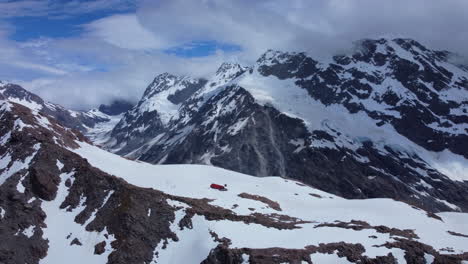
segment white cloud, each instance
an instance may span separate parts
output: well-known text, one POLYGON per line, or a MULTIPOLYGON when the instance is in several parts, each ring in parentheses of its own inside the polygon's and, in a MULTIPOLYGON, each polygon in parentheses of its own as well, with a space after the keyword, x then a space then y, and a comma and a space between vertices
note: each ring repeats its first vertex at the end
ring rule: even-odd
MULTIPOLYGON (((367 37, 394 36, 411 37, 433 48, 453 50, 468 55, 468 31, 465 27, 468 23, 468 0, 411 0, 361 0, 357 1, 343 0, 255 0, 197 0, 190 1, 176 0, 142 0, 135 14, 115 15, 103 18, 84 25, 85 33, 80 36, 64 39, 41 39, 21 44, 10 42, 1 37, 2 31, 0 27, 0 57, 12 65, 16 63, 31 71, 38 71, 33 78, 23 78, 24 74, 16 78, 45 98, 75 108, 91 107, 119 96, 136 101, 154 76, 163 72, 204 76, 215 71, 223 61, 237 61, 243 64, 253 63, 261 53, 270 48, 284 50, 307 51, 317 57, 350 47, 352 41, 367 37), (219 51, 209 56, 198 58, 183 58, 166 54, 162 50, 176 47, 191 48, 191 43, 211 40, 240 46, 243 50, 230 53, 219 51)), ((62 11, 66 5, 49 7, 44 10, 53 10, 54 15, 104 10, 110 3, 120 4, 120 8, 126 8, 131 1, 117 0, 84 1, 68 1, 68 11, 62 11)), ((27 7, 10 7, 0 12, 0 16, 26 10, 27 7)), ((0 65, 0 73, 9 72, 7 68, 0 65)), ((42 2, 30 0, 30 6, 42 2)), ((38 13, 45 9, 38 6, 38 13)))
POLYGON ((88 56, 93 57, 95 63, 105 65, 106 71, 85 71, 75 72, 62 76, 49 77, 19 82, 26 88, 38 94, 47 100, 60 103, 67 107, 78 109, 84 109, 94 107, 102 103, 108 103, 117 98, 124 98, 134 101, 139 99, 148 85, 157 74, 168 72, 181 75, 189 75, 199 77, 205 76, 213 72, 223 61, 233 61, 237 59, 234 54, 226 54, 221 51, 211 56, 196 58, 183 58, 157 51, 152 52, 131 50, 115 47, 108 43, 91 38, 87 39, 64 40, 56 42, 47 48, 47 52, 51 50, 74 54, 82 58, 88 56), (79 47, 88 47, 83 50, 79 47))
POLYGON ((50 66, 33 63, 26 61, 14 61, 10 63, 12 64, 10 65, 15 66, 26 69, 41 71, 47 73, 55 75, 63 75, 67 74, 67 71, 63 70, 53 67, 50 66))
POLYGON ((122 48, 139 50, 144 49, 160 49, 165 47, 168 45, 162 40, 157 38, 157 36, 142 26, 138 20, 135 14, 129 14, 125 15, 116 15, 97 20, 85 26, 91 36, 105 40, 109 43, 122 48))
POLYGON ((468 32, 467 28, 468 20, 466 13, 468 9, 468 1, 464 0, 410 0, 361 0, 357 1, 343 0, 293 0, 289 1, 277 0, 260 0, 256 1, 240 0, 236 1, 224 0, 202 0, 198 1, 166 0, 154 1, 148 0, 143 2, 137 13, 142 24, 163 39, 170 43, 183 43, 195 39, 211 39, 240 45, 250 54, 258 54, 269 48, 291 50, 307 50, 317 54, 334 51, 350 45, 350 42, 363 38, 376 37, 384 35, 399 35, 413 38, 435 47, 448 49, 468 54, 468 32))
POLYGON ((22 70, 37 72, 40 74, 57 75, 62 75, 67 74, 67 70, 48 64, 46 60, 40 59, 35 56, 31 56, 18 42, 8 40, 8 36, 11 32, 11 27, 7 25, 7 26, 0 29, 0 77, 11 79, 14 75, 15 69, 19 72, 22 70), (12 75, 7 75, 6 73, 10 73, 12 75))

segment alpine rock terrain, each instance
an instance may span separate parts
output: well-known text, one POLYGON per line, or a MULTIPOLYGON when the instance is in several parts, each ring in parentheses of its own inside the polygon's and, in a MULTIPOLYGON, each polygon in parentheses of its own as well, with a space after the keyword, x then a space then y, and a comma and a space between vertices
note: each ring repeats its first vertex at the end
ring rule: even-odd
POLYGON ((103 147, 119 155, 155 164, 206 164, 256 176, 275 175, 298 180, 327 192, 347 198, 393 198, 433 211, 468 211, 468 66, 455 63, 456 55, 446 51, 430 50, 412 39, 368 39, 360 42, 357 49, 350 54, 315 60, 306 53, 266 51, 251 68, 225 62, 214 76, 206 80, 172 75, 167 73, 157 76, 146 90, 140 102, 124 116, 112 130, 98 140, 103 147))
MULTIPOLYGON (((0 93, 0 263, 18 263, 202 263, 207 264, 230 263, 465 263, 468 259, 468 214, 457 212, 435 213, 391 199, 347 199, 316 189, 294 180, 277 177, 256 177, 206 165, 156 165, 124 158, 93 145, 77 130, 62 126, 55 117, 33 104, 8 98, 0 93), (221 191, 209 188, 211 183, 225 184, 227 191, 221 191)), ((201 105, 203 96, 198 92, 198 102, 193 98, 192 105, 201 105)), ((227 88, 228 92, 241 93, 239 89, 227 88)), ((273 110, 259 107, 264 115, 273 110)))
POLYGON ((127 111, 133 107, 133 104, 123 100, 118 100, 114 101, 109 105, 100 105, 99 109, 94 109, 87 111, 76 111, 67 109, 57 104, 45 101, 35 94, 30 92, 18 85, 11 83, 0 81, 0 95, 1 95, 10 101, 20 104, 39 112, 49 115, 62 125, 69 128, 78 130, 86 134, 93 139, 100 136, 112 129, 115 125, 122 117, 123 113, 127 111))

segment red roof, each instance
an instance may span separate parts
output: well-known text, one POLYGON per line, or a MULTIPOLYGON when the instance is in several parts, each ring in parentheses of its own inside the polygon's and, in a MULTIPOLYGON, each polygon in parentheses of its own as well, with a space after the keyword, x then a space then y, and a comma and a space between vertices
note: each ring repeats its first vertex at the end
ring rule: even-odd
POLYGON ((211 188, 220 190, 224 190, 226 188, 223 186, 218 184, 214 184, 214 183, 210 185, 211 188))

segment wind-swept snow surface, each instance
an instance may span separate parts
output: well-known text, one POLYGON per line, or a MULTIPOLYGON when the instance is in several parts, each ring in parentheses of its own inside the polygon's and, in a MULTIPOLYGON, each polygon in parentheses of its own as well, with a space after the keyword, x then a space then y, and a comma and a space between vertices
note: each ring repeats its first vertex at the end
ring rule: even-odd
MULTIPOLYGON (((209 230, 220 236, 230 239, 232 248, 269 248, 276 247, 294 249, 301 249, 307 246, 338 242, 361 243, 365 248, 365 255, 369 257, 384 256, 389 253, 401 260, 404 253, 394 249, 389 249, 381 245, 393 242, 405 234, 382 233, 371 227, 384 226, 414 233, 414 240, 431 246, 439 252, 449 254, 458 254, 468 251, 468 237, 452 235, 449 231, 468 235, 468 225, 462 223, 468 217, 462 213, 442 213, 435 217, 429 217, 427 212, 390 199, 347 200, 318 190, 295 181, 278 177, 270 177, 258 178, 210 166, 194 165, 154 165, 128 160, 87 144, 82 144, 75 152, 87 159, 94 166, 110 174, 116 175, 137 186, 153 188, 172 195, 194 198, 206 198, 212 200, 210 204, 231 210, 240 215, 249 215, 255 213, 266 214, 279 214, 302 220, 299 229, 285 230, 270 228, 257 224, 248 224, 226 220, 210 221, 203 217, 195 216, 193 220, 193 230, 175 230, 181 240, 177 242, 170 242, 168 248, 179 247, 171 245, 180 243, 180 247, 187 248, 187 240, 195 245, 212 243, 212 238, 205 233, 209 230), (256 195, 278 203, 280 211, 259 200, 242 198, 241 193, 256 195), (357 229, 340 227, 338 223, 350 223, 354 221, 364 221, 369 224, 368 228, 357 229), (210 188, 211 183, 226 184, 228 191, 221 192, 210 188)), ((336 259, 331 255, 325 257, 319 254, 312 256, 312 259, 329 259, 331 264, 336 259)), ((167 257, 174 253, 161 253, 170 264, 181 255, 167 257)), ((183 214, 184 209, 180 209, 177 214, 183 214)), ((204 254, 209 255, 207 246, 204 254)))

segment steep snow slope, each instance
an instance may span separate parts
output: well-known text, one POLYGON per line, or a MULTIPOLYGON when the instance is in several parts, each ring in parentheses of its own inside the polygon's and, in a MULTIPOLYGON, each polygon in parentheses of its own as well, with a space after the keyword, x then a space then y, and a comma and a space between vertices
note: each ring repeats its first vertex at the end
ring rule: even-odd
POLYGON ((0 261, 6 263, 63 263, 64 258, 69 263, 214 263, 335 263, 339 261, 346 263, 431 263, 430 259, 444 263, 460 263, 468 258, 468 216, 464 213, 445 213, 433 214, 409 205, 389 199, 348 200, 313 188, 293 180, 277 177, 259 178, 210 166, 196 165, 155 165, 126 159, 86 143, 81 135, 63 127, 53 118, 15 103, 5 101, 0 97, 0 161, 0 237, 0 261), (220 191, 209 188, 211 183, 227 184, 227 191, 220 191))
MULTIPOLYGON (((433 211, 468 210, 468 67, 451 63, 451 52, 430 50, 415 41, 406 39, 363 40, 353 53, 318 61, 303 53, 268 51, 250 68, 224 63, 212 78, 184 101, 169 111, 171 118, 164 124, 159 117, 165 113, 164 107, 155 110, 156 116, 139 114, 138 105, 129 113, 130 120, 141 120, 136 124, 121 122, 113 131, 110 138, 103 146, 120 155, 153 163, 179 164, 184 163, 207 164, 257 176, 279 175, 297 179, 328 192, 348 198, 365 198, 388 197, 409 202, 433 211)), ((157 77, 144 94, 168 102, 169 95, 153 87, 164 87, 164 92, 178 87, 169 85, 175 77, 164 74, 157 77)), ((149 100, 145 95, 140 104, 149 100)))
MULTIPOLYGON (((332 195, 291 180, 275 177, 258 178, 214 167, 198 165, 161 165, 157 166, 125 159, 87 144, 81 144, 81 147, 73 151, 87 159, 94 166, 110 174, 116 175, 137 186, 154 188, 172 195, 213 200, 210 204, 234 211, 237 215, 248 215, 254 212, 267 215, 278 213, 307 222, 299 225, 301 229, 285 230, 276 230, 259 225, 239 223, 222 220, 213 222, 201 217, 195 217, 193 225, 196 235, 191 229, 188 240, 206 245, 212 245, 212 239, 208 232, 213 231, 220 237, 230 238, 230 246, 236 248, 271 248, 276 247, 301 249, 308 245, 339 242, 352 243, 362 243, 366 250, 365 255, 369 257, 384 256, 392 252, 403 260, 404 252, 394 249, 372 247, 395 241, 391 235, 379 233, 371 228, 362 230, 345 229, 338 227, 316 227, 325 224, 335 225, 339 222, 363 221, 372 226, 385 226, 402 230, 413 230, 419 242, 430 245, 439 251, 450 247, 456 253, 462 253, 467 250, 466 245, 468 238, 450 235, 447 231, 468 233, 468 225, 458 224, 468 220, 467 214, 441 214, 442 220, 429 217, 425 211, 418 210, 406 204, 387 199, 349 200, 332 195), (262 202, 239 197, 240 193, 245 193, 262 196, 279 204, 280 212, 262 202), (208 188, 211 183, 227 184, 228 191, 222 192, 208 188), (191 236, 196 236, 197 240, 193 241, 191 236), (449 221, 454 226, 446 226, 449 221)), ((167 249, 188 250, 188 255, 171 255, 168 263, 177 263, 191 256, 190 244, 179 247, 178 243, 184 244, 184 239, 169 245, 167 249)), ((205 247, 204 252, 197 251, 200 257, 208 256, 209 247, 205 247)), ((161 252, 160 256, 165 258, 167 253, 161 252)), ((177 230, 177 234, 184 235, 183 231, 177 230)), ((187 205, 177 204, 183 207, 187 205)))

